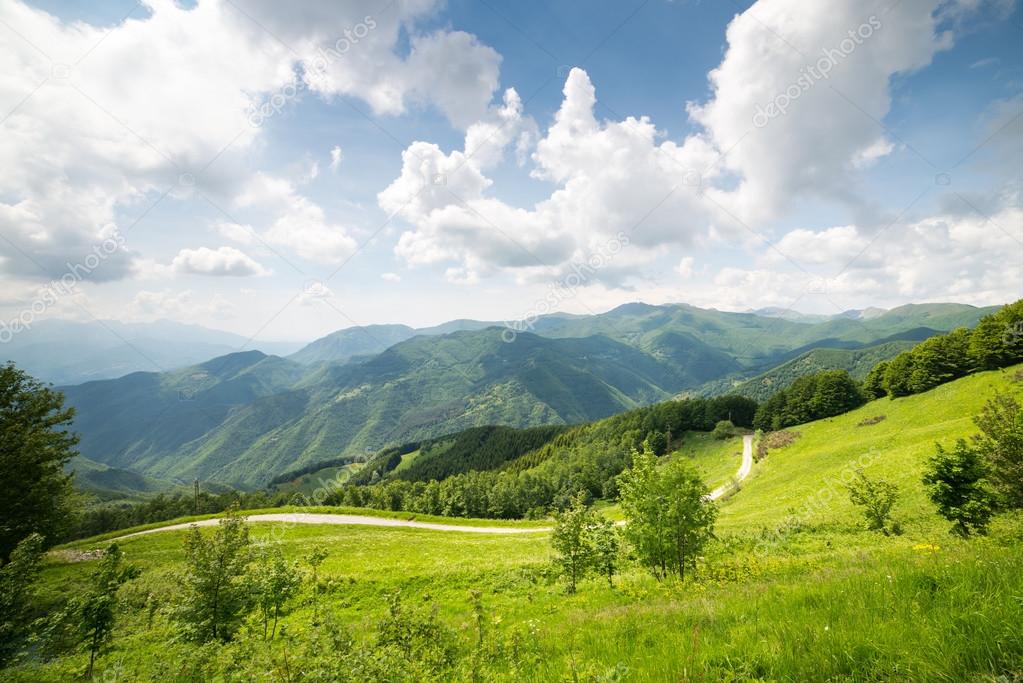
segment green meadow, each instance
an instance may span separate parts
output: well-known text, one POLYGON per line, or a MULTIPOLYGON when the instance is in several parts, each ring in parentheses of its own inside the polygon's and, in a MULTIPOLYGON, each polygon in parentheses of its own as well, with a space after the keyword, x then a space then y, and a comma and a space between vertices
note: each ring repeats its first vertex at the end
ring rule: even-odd
MULTIPOLYGON (((302 639, 317 633, 326 614, 349 630, 356 641, 369 640, 388 611, 388 597, 399 591, 405 605, 434 604, 439 620, 453 631, 464 660, 479 655, 479 666, 449 672, 454 679, 521 681, 1023 681, 1023 516, 1001 515, 986 538, 956 540, 926 499, 920 479, 923 463, 935 446, 975 432, 971 418, 996 391, 1023 393, 1014 368, 971 376, 915 396, 874 401, 848 414, 796 427, 793 444, 767 452, 737 493, 721 504, 716 536, 692 579, 660 582, 630 563, 609 587, 605 579, 589 578, 570 596, 552 566, 546 523, 504 523, 532 531, 505 535, 400 528, 250 523, 253 540, 279 542, 288 558, 299 559, 319 548, 330 552, 319 571, 324 593, 317 602, 306 588, 283 620, 283 634, 270 642, 246 636, 231 644, 197 647, 178 639, 171 613, 183 560, 183 531, 170 531, 120 540, 126 558, 144 571, 122 589, 123 603, 112 648, 97 663, 98 680, 302 681, 302 639), (897 483, 902 496, 894 511, 905 532, 891 538, 867 530, 840 483, 855 466, 897 483), (474 612, 469 594, 480 590, 481 610, 474 612)), ((52 552, 44 571, 42 595, 54 602, 81 587, 94 561, 84 552, 107 544, 92 539, 52 552)), ((693 458, 712 486, 727 479, 738 466, 741 440, 715 441, 688 434, 675 457, 693 458)), ((0 674, 10 681, 63 681, 82 675, 88 655, 78 654, 46 661, 40 656, 0 674)), ((453 524, 497 524, 486 520, 449 520, 453 524)))

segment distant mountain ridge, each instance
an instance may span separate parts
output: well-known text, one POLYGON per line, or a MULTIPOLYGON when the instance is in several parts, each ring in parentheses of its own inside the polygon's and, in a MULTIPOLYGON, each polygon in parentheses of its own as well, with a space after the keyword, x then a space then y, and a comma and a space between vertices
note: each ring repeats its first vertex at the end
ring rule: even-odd
POLYGON ((461 321, 420 331, 403 325, 351 328, 319 339, 287 359, 254 351, 231 354, 170 373, 134 373, 115 380, 94 381, 62 389, 78 411, 74 428, 82 434, 81 453, 95 462, 163 480, 187 482, 194 478, 249 488, 261 486, 280 474, 303 466, 486 425, 523 427, 583 423, 712 385, 724 390, 776 368, 781 382, 800 365, 850 364, 850 358, 895 352, 899 344, 975 322, 991 310, 953 304, 906 306, 861 320, 840 316, 818 324, 677 305, 653 306, 637 302, 595 316, 543 316, 515 335, 483 321, 461 321), (372 349, 392 339, 401 339, 375 354, 372 349), (824 353, 827 348, 850 353, 824 353))
POLYGON ((56 384, 75 384, 93 380, 117 378, 137 371, 160 372, 174 370, 246 348, 259 348, 270 354, 287 354, 297 349, 299 344, 284 342, 257 342, 233 333, 163 320, 149 323, 123 323, 115 320, 82 322, 62 320, 43 320, 12 336, 10 341, 0 346, 0 362, 9 360, 39 379, 56 384))

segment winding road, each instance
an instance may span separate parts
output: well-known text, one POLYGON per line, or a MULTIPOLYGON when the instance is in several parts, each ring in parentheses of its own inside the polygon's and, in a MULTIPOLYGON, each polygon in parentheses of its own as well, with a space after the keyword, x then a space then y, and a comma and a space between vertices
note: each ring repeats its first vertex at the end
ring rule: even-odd
MULTIPOLYGON (((315 513, 266 513, 246 516, 249 522, 271 522, 295 524, 351 525, 383 527, 414 528, 438 531, 447 531, 488 534, 521 534, 550 532, 550 527, 523 528, 519 527, 477 526, 438 523, 359 515, 315 513)), ((717 500, 736 489, 736 483, 745 479, 749 474, 753 466, 752 445, 752 435, 743 436, 743 453, 740 467, 731 481, 714 489, 707 497, 711 500, 717 500)), ((218 525, 220 518, 212 518, 198 521, 175 524, 136 532, 117 537, 110 540, 118 540, 167 531, 186 529, 192 526, 206 527, 218 525)))

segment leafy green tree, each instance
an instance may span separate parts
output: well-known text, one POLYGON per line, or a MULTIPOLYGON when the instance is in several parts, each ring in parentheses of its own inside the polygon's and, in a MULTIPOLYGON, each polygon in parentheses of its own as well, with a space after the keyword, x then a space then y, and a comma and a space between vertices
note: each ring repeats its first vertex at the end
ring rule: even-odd
POLYGON ((887 395, 887 391, 885 388, 885 376, 889 363, 886 361, 882 361, 874 366, 866 376, 863 383, 863 389, 864 393, 868 399, 876 399, 881 398, 887 395))
POLYGON ((907 351, 900 354, 889 362, 884 377, 884 387, 889 396, 895 398, 912 394, 910 381, 913 370, 913 354, 907 351))
POLYGON ((52 544, 69 529, 75 517, 70 475, 65 474, 64 467, 76 453, 77 436, 67 431, 75 412, 70 408, 65 408, 63 395, 50 389, 9 363, 0 367, 0 494, 0 566, 9 561, 12 552, 21 541, 33 533, 41 533, 45 544, 52 544))
POLYGON ((607 578, 609 587, 613 587, 613 577, 618 571, 621 555, 621 535, 617 527, 609 520, 603 519, 597 521, 590 531, 593 545, 593 555, 594 569, 599 573, 607 578))
POLYGON ((117 594, 121 585, 137 577, 140 572, 136 566, 123 564, 123 554, 116 543, 106 549, 98 566, 92 575, 88 591, 83 596, 72 599, 69 612, 76 620, 80 637, 84 640, 90 655, 86 678, 91 679, 95 660, 105 646, 109 643, 115 622, 118 603, 117 594))
POLYGON ((268 633, 271 640, 275 637, 279 619, 285 612, 287 604, 299 591, 302 581, 302 577, 296 562, 287 562, 278 546, 274 546, 261 555, 254 574, 254 579, 257 595, 257 602, 263 622, 263 639, 267 640, 268 630, 272 620, 272 628, 268 633))
POLYGON ((846 486, 849 492, 852 503, 863 508, 863 513, 869 529, 879 531, 886 535, 897 534, 901 533, 898 523, 892 520, 891 513, 899 497, 898 487, 892 483, 882 479, 870 479, 861 469, 856 468, 854 479, 846 486))
POLYGON ((970 372, 972 363, 969 351, 970 333, 966 328, 960 328, 947 334, 934 336, 918 344, 911 352, 913 360, 912 367, 908 380, 908 388, 913 393, 920 393, 939 385, 966 375, 970 372))
POLYGON ((647 436, 647 442, 652 452, 656 455, 664 455, 667 451, 668 444, 666 434, 662 431, 657 430, 650 432, 647 436))
POLYGON ((849 411, 863 404, 865 399, 858 385, 845 370, 826 370, 815 375, 815 383, 811 405, 812 417, 816 419, 838 415, 849 411))
POLYGON ((254 595, 245 572, 252 558, 247 522, 233 508, 220 521, 212 537, 204 537, 198 526, 193 525, 186 536, 185 551, 186 570, 182 579, 184 594, 177 613, 190 638, 202 642, 214 640, 227 641, 232 638, 252 603, 254 595))
POLYGON ((0 665, 6 663, 15 653, 24 633, 30 611, 33 594, 32 587, 38 575, 44 547, 44 538, 39 534, 30 534, 19 543, 10 554, 7 563, 0 568, 0 665))
POLYGON ((628 522, 625 528, 625 535, 643 562, 660 578, 666 577, 670 571, 683 579, 687 569, 694 567, 699 553, 712 534, 717 511, 715 505, 708 498, 709 490, 695 469, 684 460, 678 459, 659 469, 655 455, 646 452, 633 454, 633 466, 621 474, 620 483, 622 507, 628 522))
POLYGON ((969 345, 970 356, 981 369, 995 369, 1007 366, 1023 360, 1023 299, 1011 304, 1007 305, 994 314, 982 318, 971 334, 969 345))
POLYGON ((973 419, 982 432, 974 438, 974 445, 984 460, 989 473, 989 479, 998 496, 1000 503, 1006 508, 1023 508, 1023 413, 1018 402, 1009 395, 1000 394, 987 402, 979 415, 973 419))
POLYGON ((712 432, 713 439, 721 440, 727 439, 736 434, 736 428, 734 424, 727 420, 724 420, 717 422, 712 432))
POLYGON ((556 561, 569 581, 568 591, 572 593, 576 592, 578 582, 583 579, 594 564, 595 552, 592 531, 597 523, 595 513, 585 505, 583 495, 578 493, 572 500, 571 508, 555 514, 555 526, 551 536, 551 544, 556 554, 556 561))
POLYGON ((319 620, 319 603, 321 588, 319 578, 319 567, 330 554, 323 548, 317 548, 303 558, 309 566, 311 570, 311 577, 313 592, 314 622, 319 620))
POLYGON ((994 513, 994 497, 987 487, 985 479, 988 471, 980 450, 972 447, 963 439, 959 439, 951 451, 944 450, 939 443, 936 447, 936 453, 927 463, 923 480, 931 500, 936 506, 940 515, 953 523, 951 532, 962 537, 967 537, 973 534, 986 534, 989 522, 994 513))

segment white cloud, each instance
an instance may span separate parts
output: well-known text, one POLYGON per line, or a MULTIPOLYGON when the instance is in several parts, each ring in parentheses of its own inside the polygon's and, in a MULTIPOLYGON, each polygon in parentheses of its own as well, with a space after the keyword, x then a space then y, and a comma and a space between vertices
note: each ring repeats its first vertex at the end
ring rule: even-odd
POLYGON ((929 64, 935 54, 952 46, 951 34, 939 30, 936 12, 942 0, 908 0, 894 4, 880 0, 807 3, 796 0, 760 0, 730 23, 727 30, 728 48, 720 65, 709 74, 714 95, 705 105, 690 105, 690 114, 717 148, 729 151, 723 164, 739 178, 738 189, 713 193, 747 222, 760 223, 779 215, 801 197, 819 197, 857 202, 856 164, 878 156, 883 149, 879 124, 891 107, 890 82, 894 76, 915 71, 929 64), (786 113, 767 120, 762 129, 753 124, 755 115, 780 97, 790 99, 786 113), (829 68, 827 77, 815 77, 810 69, 820 73, 829 68), (834 65, 817 69, 818 63, 834 65))
MULTIPOLYGON (((521 279, 561 272, 572 260, 580 260, 617 232, 629 234, 631 245, 597 276, 623 282, 671 245, 687 245, 712 239, 741 243, 751 237, 734 218, 761 231, 802 200, 819 200, 862 206, 857 184, 862 171, 896 149, 877 122, 890 111, 892 78, 927 66, 935 54, 953 44, 936 13, 942 0, 805 3, 794 0, 760 0, 730 23, 727 32, 728 47, 720 65, 709 74, 713 94, 707 102, 688 106, 696 131, 678 143, 667 138, 647 117, 601 120, 595 115, 596 91, 586 72, 573 68, 564 84, 564 98, 552 125, 534 144, 532 176, 554 185, 551 194, 530 208, 517 208, 497 199, 489 170, 517 137, 507 133, 526 118, 516 97, 506 96, 502 117, 495 116, 495 107, 481 123, 469 127, 463 149, 445 153, 435 144, 417 140, 404 151, 401 174, 377 198, 382 209, 398 213, 413 226, 401 236, 395 252, 411 264, 448 264, 447 278, 463 281, 509 271, 521 279), (810 79, 785 111, 762 129, 753 124, 756 112, 803 77, 810 79), (806 70, 837 49, 826 78, 811 79, 806 70), (476 140, 490 136, 497 143, 474 155, 476 140)), ((856 227, 836 229, 816 240, 838 250, 862 238, 856 227)), ((815 233, 789 235, 790 245, 815 233)), ((970 11, 959 3, 956 12, 970 11)))
POLYGON ((158 291, 144 290, 137 293, 122 319, 134 321, 149 321, 163 319, 171 319, 181 321, 201 321, 208 318, 218 320, 229 319, 235 315, 235 306, 221 295, 216 294, 211 297, 199 297, 191 290, 176 291, 168 289, 158 291))
POLYGON ((690 256, 682 258, 676 268, 676 272, 684 279, 691 279, 694 273, 694 257, 690 256))
MULTIPOLYGON (((401 113, 412 101, 434 105, 462 126, 464 118, 482 115, 497 85, 499 56, 467 34, 445 30, 420 32, 416 25, 438 10, 438 0, 405 0, 384 6, 374 0, 352 0, 342 3, 305 3, 299 8, 265 0, 201 0, 192 7, 166 0, 146 1, 147 14, 110 27, 63 21, 19 0, 0 3, 0 17, 10 38, 0 42, 4 74, 0 81, 0 111, 9 112, 0 141, 0 230, 11 242, 0 244, 0 265, 6 273, 41 278, 55 277, 64 263, 88 252, 119 209, 141 214, 154 199, 169 191, 172 197, 187 197, 195 188, 218 197, 231 197, 248 174, 247 152, 261 134, 257 125, 300 99, 303 88, 295 89, 295 78, 313 74, 314 59, 330 56, 326 76, 311 87, 320 94, 354 96, 369 102, 379 113, 401 113), (411 36, 412 52, 403 57, 402 34, 411 36)), ((308 210, 298 226, 301 244, 317 243, 335 256, 347 246, 345 238, 310 239, 316 210, 308 210)), ((95 272, 94 279, 118 279, 132 273, 132 256, 121 253, 95 272)))
POLYGON ((172 261, 172 267, 177 273, 197 275, 238 277, 268 275, 269 271, 244 253, 232 247, 223 246, 214 250, 206 247, 200 247, 196 249, 182 249, 172 261))
POLYGON ((314 281, 306 284, 296 300, 302 305, 310 305, 318 301, 324 301, 334 298, 334 292, 320 281, 314 281))
POLYGON ((329 167, 333 172, 337 172, 344 157, 343 152, 340 146, 334 146, 330 152, 331 161, 330 162, 329 167))
POLYGON ((287 180, 260 173, 255 175, 234 202, 240 207, 258 207, 276 216, 262 236, 267 243, 290 248, 304 259, 321 263, 335 263, 352 255, 357 247, 357 243, 342 226, 330 223, 319 205, 296 191, 295 187, 287 180))
POLYGON ((402 279, 400 275, 396 273, 390 272, 386 272, 381 275, 381 279, 388 282, 395 283, 399 283, 402 279))

